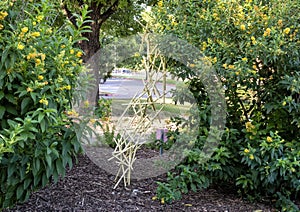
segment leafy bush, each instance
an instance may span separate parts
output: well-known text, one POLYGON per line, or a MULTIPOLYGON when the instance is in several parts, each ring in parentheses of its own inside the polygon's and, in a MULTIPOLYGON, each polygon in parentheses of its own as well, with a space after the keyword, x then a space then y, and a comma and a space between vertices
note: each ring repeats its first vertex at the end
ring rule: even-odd
MULTIPOLYGON (((158 190, 162 198, 166 195, 166 191, 178 189, 183 193, 188 190, 178 188, 181 183, 189 184, 192 189, 195 182, 199 187, 208 187, 207 182, 212 183, 220 182, 225 183, 230 183, 234 182, 240 191, 240 194, 252 199, 257 197, 266 196, 277 199, 278 206, 283 211, 297 210, 293 200, 299 198, 300 182, 300 79, 300 60, 299 19, 300 21, 299 1, 293 0, 284 1, 280 0, 262 1, 251 0, 243 1, 238 0, 222 1, 183 1, 174 0, 170 1, 159 1, 156 8, 151 12, 153 22, 152 26, 153 30, 164 33, 172 33, 201 49, 205 56, 205 60, 211 63, 217 71, 226 91, 227 110, 228 114, 226 130, 218 148, 212 157, 207 163, 201 164, 201 145, 195 145, 194 149, 185 153, 187 157, 184 165, 178 167, 179 177, 173 177, 169 184, 160 185, 158 190), (205 180, 198 183, 198 178, 205 180), (180 182, 175 184, 174 180, 180 182)), ((199 143, 205 142, 205 125, 199 135, 199 143)), ((187 70, 185 75, 179 75, 184 79, 189 79, 189 74, 187 70)), ((202 87, 194 86, 195 91, 201 93, 202 87)), ((210 115, 209 111, 203 111, 203 115, 210 115)))
POLYGON ((0 209, 9 207, 18 201, 25 201, 29 197, 31 192, 45 185, 52 180, 57 181, 60 176, 64 176, 67 166, 72 167, 72 160, 82 149, 75 132, 75 127, 69 115, 72 106, 71 104, 78 75, 82 72, 81 59, 82 51, 74 46, 78 41, 82 40, 81 33, 87 30, 84 26, 87 16, 87 9, 82 7, 82 17, 75 15, 77 19, 77 28, 67 22, 60 28, 55 26, 58 8, 50 1, 45 0, 38 3, 26 3, 22 1, 0 1, 0 53, 1 57, 0 64, 0 148, 0 209))

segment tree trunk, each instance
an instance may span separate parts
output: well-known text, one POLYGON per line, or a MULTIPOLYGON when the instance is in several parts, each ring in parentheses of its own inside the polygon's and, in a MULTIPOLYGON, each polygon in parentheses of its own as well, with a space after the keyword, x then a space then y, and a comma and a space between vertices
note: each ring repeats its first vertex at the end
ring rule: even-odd
MULTIPOLYGON (((88 41, 84 40, 84 41, 79 42, 79 47, 85 52, 82 58, 84 62, 88 65, 91 70, 90 74, 91 74, 94 81, 93 83, 94 87, 87 97, 87 99, 91 105, 97 106, 99 98, 100 71, 99 69, 100 65, 99 54, 97 54, 101 47, 99 39, 100 37, 100 29, 103 23, 114 13, 118 10, 119 0, 115 0, 102 14, 100 10, 103 10, 104 5, 103 5, 97 1, 91 1, 89 8, 90 13, 89 14, 90 18, 93 22, 88 24, 90 27, 91 32, 86 32, 81 35, 88 39, 88 41)), ((70 21, 76 26, 76 21, 70 10, 68 9, 67 5, 64 5, 64 8, 70 21)), ((81 5, 84 3, 80 0, 81 5)))
POLYGON ((93 22, 89 24, 91 32, 82 33, 84 34, 82 35, 88 39, 88 41, 84 40, 79 43, 80 48, 84 51, 84 54, 82 58, 84 62, 88 65, 91 70, 90 75, 92 75, 92 79, 94 80, 93 85, 89 93, 88 94, 87 99, 89 102, 91 106, 97 106, 97 102, 99 101, 99 87, 100 81, 99 66, 98 61, 99 63, 98 57, 93 57, 100 49, 101 45, 99 40, 101 24, 101 19, 100 8, 95 5, 92 4, 90 10, 92 10, 91 14, 90 12, 91 19, 93 22))

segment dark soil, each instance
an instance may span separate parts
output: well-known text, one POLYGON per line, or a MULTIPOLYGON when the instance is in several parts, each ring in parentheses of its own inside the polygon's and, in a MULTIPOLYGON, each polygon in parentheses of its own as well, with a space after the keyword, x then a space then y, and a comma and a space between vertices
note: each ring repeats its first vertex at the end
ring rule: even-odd
POLYGON ((78 158, 78 163, 71 170, 67 171, 66 177, 60 180, 55 184, 51 184, 44 188, 32 194, 31 198, 26 202, 22 204, 18 204, 15 208, 5 211, 99 211, 244 211, 275 211, 273 207, 265 203, 250 203, 238 197, 232 188, 212 188, 195 193, 191 192, 183 196, 182 199, 171 204, 162 204, 157 200, 151 200, 155 195, 155 191, 157 186, 156 181, 164 181, 166 176, 162 175, 158 177, 138 181, 134 179, 129 187, 125 188, 120 186, 113 190, 115 184, 114 180, 115 176, 111 175, 94 164, 87 156, 83 155, 78 158))

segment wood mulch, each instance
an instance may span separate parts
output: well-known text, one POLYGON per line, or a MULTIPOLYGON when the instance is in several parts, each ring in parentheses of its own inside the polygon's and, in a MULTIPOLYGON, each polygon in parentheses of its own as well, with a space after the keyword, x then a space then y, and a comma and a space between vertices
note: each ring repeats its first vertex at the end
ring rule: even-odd
POLYGON ((119 186, 113 190, 115 176, 98 167, 85 154, 78 157, 79 162, 70 170, 68 170, 64 179, 60 179, 56 184, 51 184, 40 190, 32 194, 29 200, 22 204, 18 204, 14 208, 4 211, 39 211, 109 211, 217 211, 238 211, 276 211, 273 207, 266 203, 251 203, 238 197, 232 188, 211 188, 203 191, 193 192, 183 195, 182 199, 171 204, 162 204, 157 200, 153 200, 157 186, 156 182, 166 180, 166 174, 157 177, 140 180, 133 180, 130 186, 126 188, 119 186))

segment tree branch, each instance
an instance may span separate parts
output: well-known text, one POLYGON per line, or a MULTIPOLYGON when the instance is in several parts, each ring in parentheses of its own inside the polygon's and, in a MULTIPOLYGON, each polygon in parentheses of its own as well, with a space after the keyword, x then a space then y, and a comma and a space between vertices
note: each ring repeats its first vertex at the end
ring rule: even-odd
POLYGON ((105 12, 101 14, 101 23, 105 22, 112 14, 116 12, 118 8, 119 0, 116 0, 105 12))
POLYGON ((66 4, 63 4, 63 8, 66 12, 67 17, 76 28, 76 20, 75 16, 73 16, 72 12, 69 10, 66 4))

